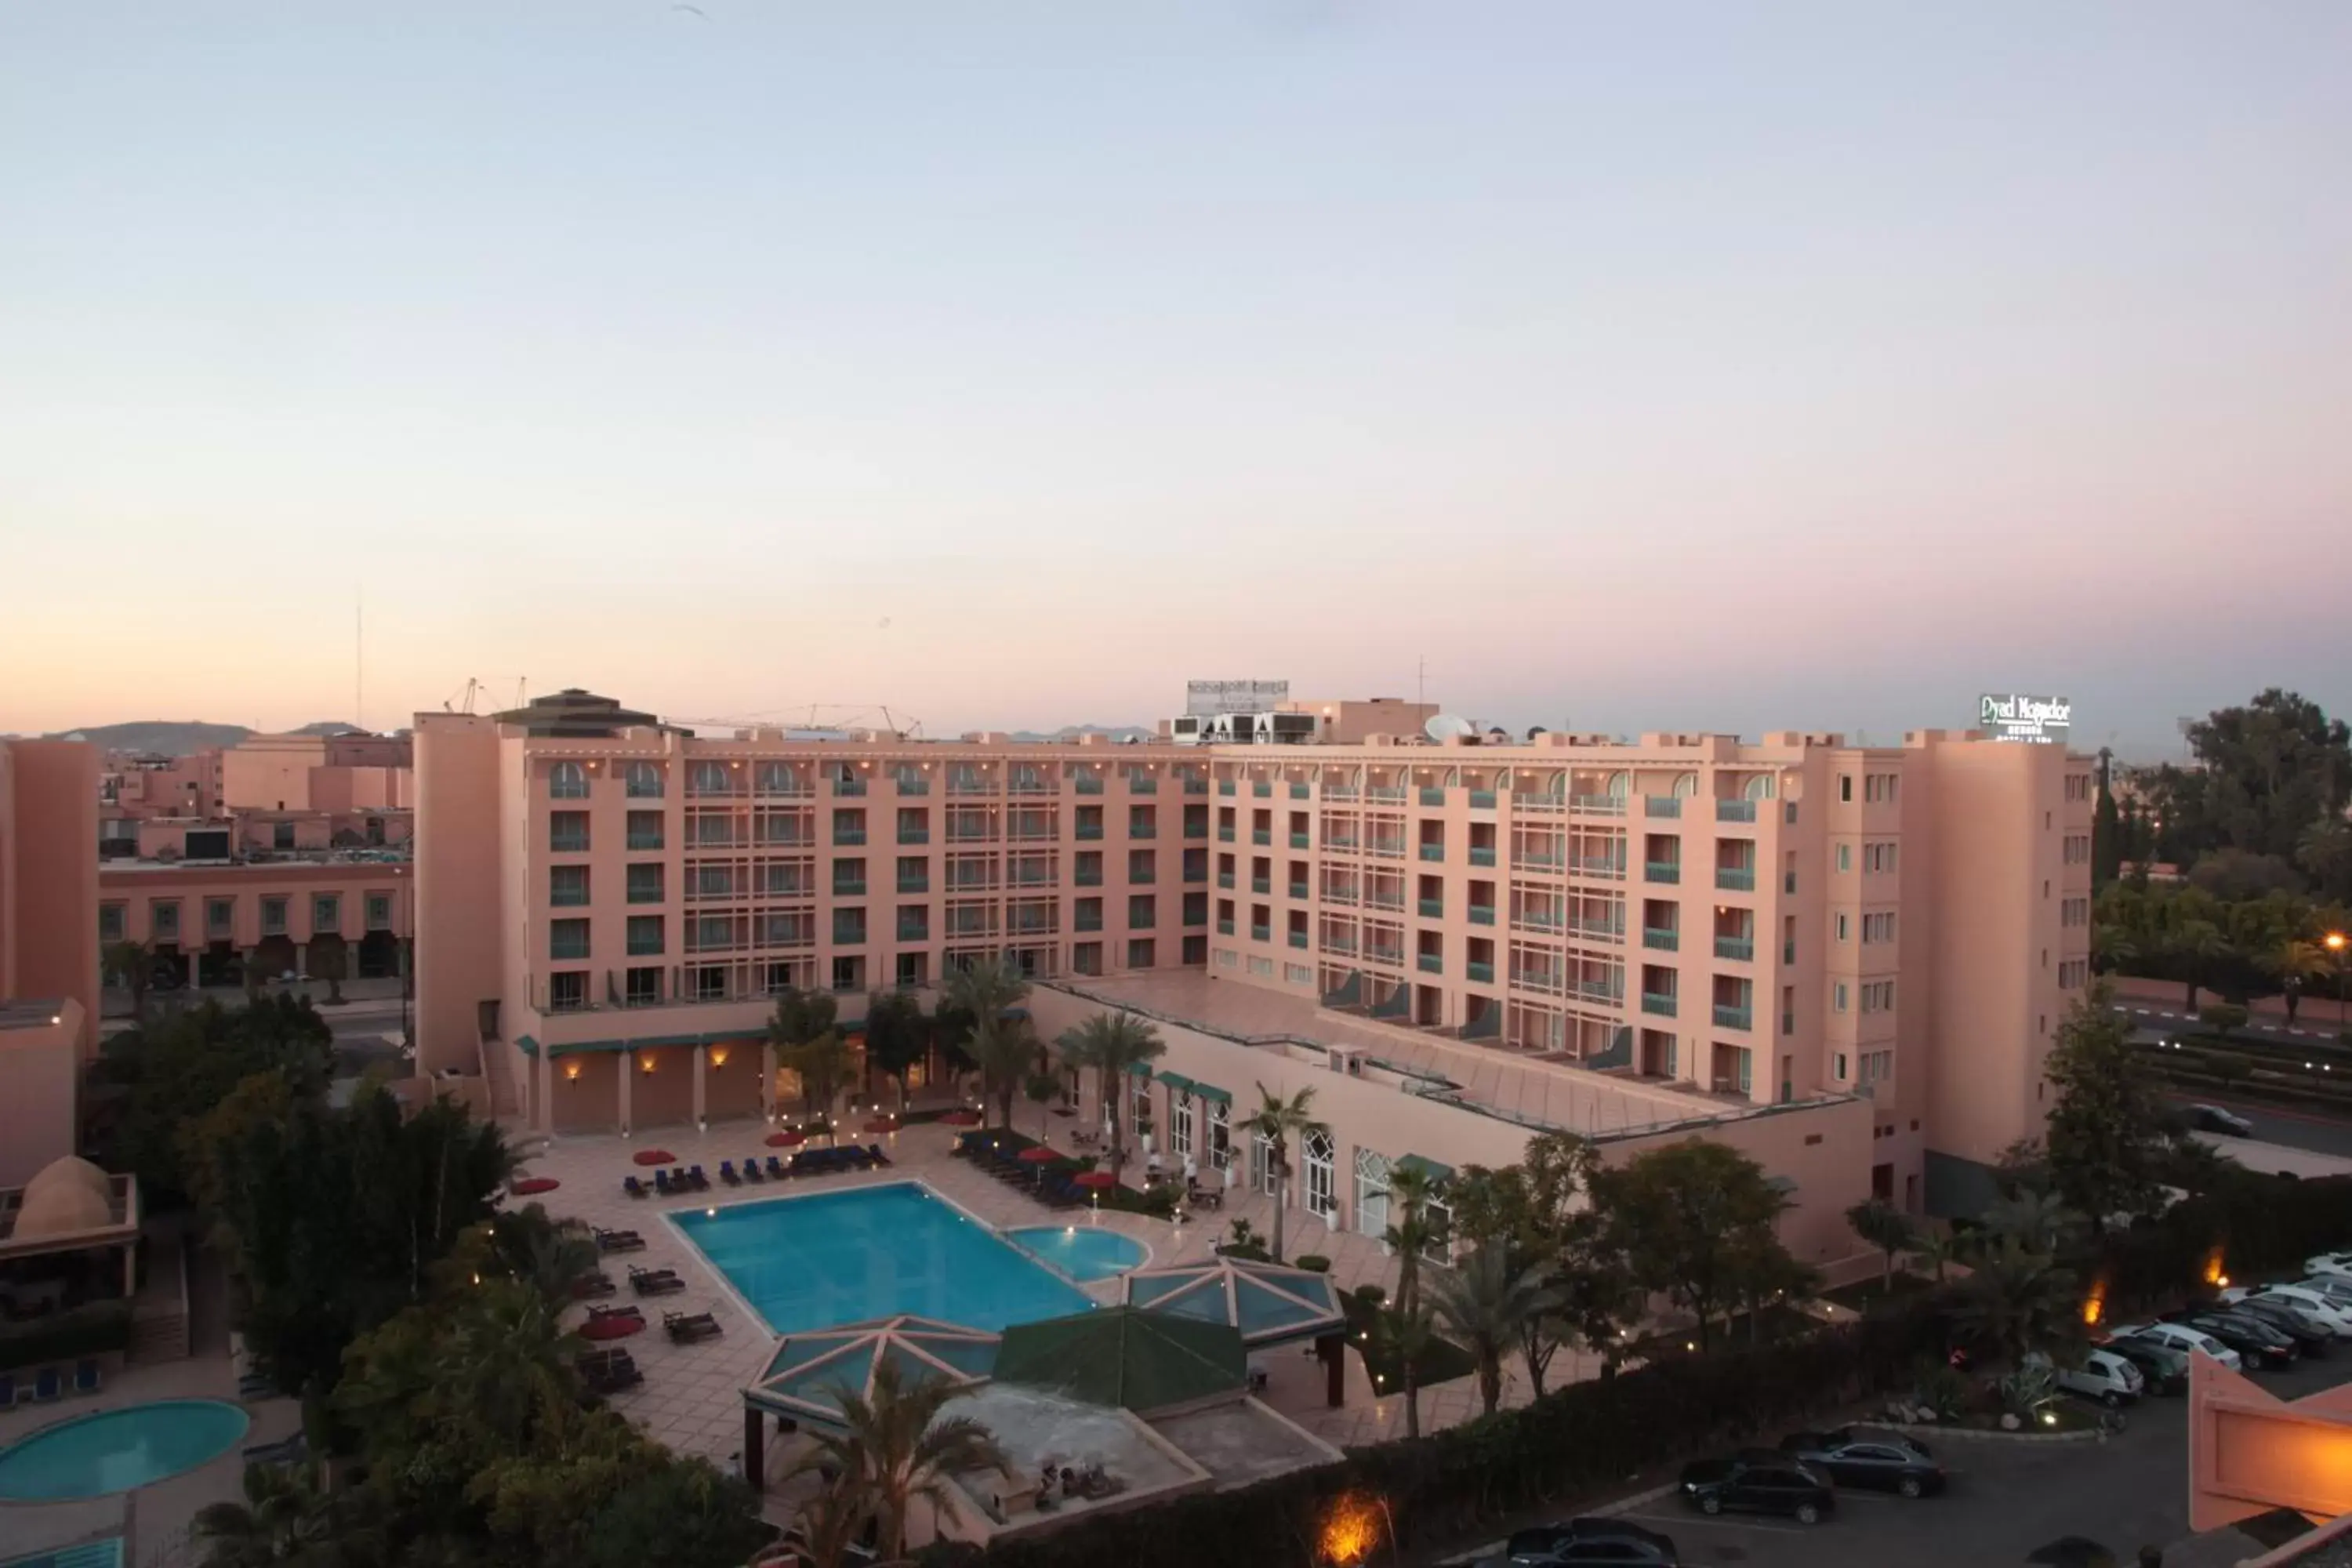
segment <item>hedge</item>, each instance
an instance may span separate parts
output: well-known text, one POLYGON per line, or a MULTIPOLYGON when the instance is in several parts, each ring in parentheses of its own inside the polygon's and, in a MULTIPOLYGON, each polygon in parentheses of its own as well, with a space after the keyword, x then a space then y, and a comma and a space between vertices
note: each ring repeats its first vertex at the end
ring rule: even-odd
POLYGON ((2088 1285, 2105 1297, 2109 1321, 2119 1312, 2168 1308, 2196 1293, 2211 1262, 2241 1281, 2280 1273, 2299 1274, 2305 1257, 2352 1245, 2352 1176, 2307 1179, 2245 1172, 2232 1175, 2212 1190, 2182 1199, 2158 1219, 2105 1237, 2088 1285))
POLYGON ((91 1303, 26 1323, 0 1326, 0 1371, 33 1368, 88 1356, 127 1350, 131 1328, 131 1304, 126 1300, 109 1300, 91 1303))

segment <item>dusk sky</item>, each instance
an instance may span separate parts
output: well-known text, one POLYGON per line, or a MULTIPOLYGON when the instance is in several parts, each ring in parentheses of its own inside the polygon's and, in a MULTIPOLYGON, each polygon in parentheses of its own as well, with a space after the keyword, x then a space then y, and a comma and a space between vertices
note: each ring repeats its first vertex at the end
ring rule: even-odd
POLYGON ((2352 706, 2352 4, 1400 5, 1373 0, 1160 4, 327 3, 67 2, 0 9, 0 732, 153 718, 398 725, 479 677, 501 698, 576 683, 681 719, 889 706, 929 731, 1149 721, 1179 710, 1187 677, 1287 677, 1301 694, 1411 696, 1423 658, 1432 699, 1487 721, 1603 730, 1965 727, 1982 689, 2070 693, 2079 744, 2164 745, 2174 721, 2276 684, 2352 706), (364 710, 353 712, 353 606, 365 595, 364 710))

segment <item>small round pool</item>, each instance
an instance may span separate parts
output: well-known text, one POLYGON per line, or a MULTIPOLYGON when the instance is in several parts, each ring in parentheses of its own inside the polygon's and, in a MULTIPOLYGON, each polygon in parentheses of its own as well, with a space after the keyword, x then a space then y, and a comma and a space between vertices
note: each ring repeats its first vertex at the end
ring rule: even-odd
POLYGON ((198 1467, 229 1450, 244 1437, 250 1422, 238 1405, 210 1400, 179 1400, 146 1404, 61 1422, 0 1450, 0 1501, 52 1501, 92 1498, 128 1491, 198 1467))
POLYGON ((1149 1254, 1143 1244, 1118 1232, 1090 1227, 1034 1226, 1009 1231, 1006 1238, 1078 1281, 1088 1282, 1110 1278, 1140 1266, 1149 1254))

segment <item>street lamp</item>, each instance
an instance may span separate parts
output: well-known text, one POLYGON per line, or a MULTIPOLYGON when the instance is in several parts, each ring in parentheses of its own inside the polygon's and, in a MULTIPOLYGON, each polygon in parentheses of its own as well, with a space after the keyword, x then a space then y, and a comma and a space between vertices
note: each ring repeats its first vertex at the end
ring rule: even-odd
POLYGON ((2336 992, 2339 1017, 2339 1035, 2352 1026, 2347 1024, 2347 998, 2346 989, 2346 972, 2347 940, 2345 931, 2336 931, 2326 933, 2323 943, 2333 956, 2336 967, 2336 992))

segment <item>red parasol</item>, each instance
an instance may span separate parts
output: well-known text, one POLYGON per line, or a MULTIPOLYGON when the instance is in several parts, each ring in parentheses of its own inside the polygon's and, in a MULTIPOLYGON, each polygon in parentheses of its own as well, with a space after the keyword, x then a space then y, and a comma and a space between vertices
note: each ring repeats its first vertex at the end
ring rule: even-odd
POLYGON ((1060 1152, 1045 1144, 1036 1144, 1024 1150, 1015 1157, 1020 1163, 1043 1163, 1065 1158, 1060 1152))
POLYGON ((640 1166, 666 1166, 677 1163, 676 1157, 668 1151, 661 1149, 638 1151, 633 1157, 634 1163, 640 1166))
POLYGON ((979 1112, 968 1110, 956 1110, 938 1118, 941 1125, 964 1128, 980 1126, 982 1119, 979 1112))
POLYGON ((1117 1177, 1115 1173, 1098 1170, 1090 1170, 1077 1174, 1073 1179, 1074 1184, 1083 1187, 1100 1190, 1117 1186, 1117 1177))
POLYGON ((556 1190, 561 1184, 559 1179, 549 1177, 533 1177, 515 1182, 509 1190, 516 1195, 533 1195, 556 1190))
POLYGON ((646 1325, 641 1317, 615 1315, 593 1318, 576 1331, 582 1338, 591 1341, 609 1341, 631 1336, 643 1331, 646 1325))
POLYGON ((779 1148, 797 1147, 805 1142, 804 1135, 797 1131, 784 1130, 771 1134, 764 1140, 768 1146, 779 1148))

